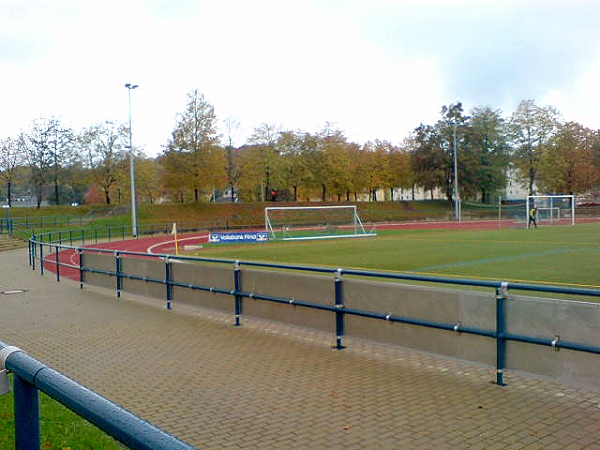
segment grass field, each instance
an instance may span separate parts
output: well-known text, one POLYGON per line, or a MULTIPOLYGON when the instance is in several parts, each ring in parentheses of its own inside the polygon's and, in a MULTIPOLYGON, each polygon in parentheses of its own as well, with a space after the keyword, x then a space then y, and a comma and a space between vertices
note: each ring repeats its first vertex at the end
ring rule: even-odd
POLYGON ((466 278, 547 284, 593 288, 600 288, 600 223, 590 223, 571 226, 545 226, 538 229, 512 228, 489 230, 378 230, 378 237, 332 240, 284 242, 276 241, 265 244, 206 246, 197 256, 220 257, 275 262, 413 273, 466 278))
MULTIPOLYGON (((40 408, 41 448, 45 450, 65 450, 69 449, 92 450, 100 449, 111 450, 125 448, 115 440, 77 415, 44 394, 40 392, 40 408)), ((13 393, 6 395, 0 396, 0 449, 14 449, 14 430, 13 393)))

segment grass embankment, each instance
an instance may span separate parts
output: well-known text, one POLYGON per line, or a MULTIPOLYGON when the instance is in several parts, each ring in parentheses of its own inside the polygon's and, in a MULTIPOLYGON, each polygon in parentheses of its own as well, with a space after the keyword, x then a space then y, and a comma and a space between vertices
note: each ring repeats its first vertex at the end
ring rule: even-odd
MULTIPOLYGON (((180 229, 243 229, 264 227, 264 206, 314 206, 320 203, 200 203, 178 204, 144 204, 138 205, 138 223, 141 228, 151 225, 166 228, 176 221, 180 229)), ((131 214, 128 205, 109 207, 105 205, 84 205, 76 207, 62 206, 43 207, 39 209, 33 208, 11 208, 9 213, 15 224, 15 232, 20 231, 23 238, 29 237, 33 229, 36 233, 66 228, 131 226, 131 214)), ((394 222, 420 220, 443 220, 449 218, 451 212, 450 203, 441 201, 424 201, 422 202, 366 202, 357 204, 360 217, 365 223, 382 222, 394 222)))

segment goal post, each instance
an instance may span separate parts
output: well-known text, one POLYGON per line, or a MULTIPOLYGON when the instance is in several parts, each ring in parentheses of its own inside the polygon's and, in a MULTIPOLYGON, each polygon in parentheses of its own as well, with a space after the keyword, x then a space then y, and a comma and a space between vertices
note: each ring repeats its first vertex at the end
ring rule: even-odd
POLYGON ((356 205, 333 205, 329 206, 266 207, 265 208, 265 228, 271 239, 294 240, 323 239, 356 237, 377 236, 374 228, 367 230, 359 218, 356 205))
POLYGON ((574 195, 529 195, 526 200, 526 218, 527 228, 529 228, 529 215, 532 208, 536 207, 536 220, 541 223, 560 224, 575 224, 575 202, 574 195))

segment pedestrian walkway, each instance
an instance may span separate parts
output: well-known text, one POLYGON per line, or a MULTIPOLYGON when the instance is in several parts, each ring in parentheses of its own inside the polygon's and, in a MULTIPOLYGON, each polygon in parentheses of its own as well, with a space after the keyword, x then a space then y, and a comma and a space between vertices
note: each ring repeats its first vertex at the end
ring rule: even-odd
POLYGON ((231 315, 172 304, 175 310, 167 311, 162 302, 125 295, 118 300, 112 291, 87 286, 82 290, 70 279, 57 284, 52 274, 43 276, 29 269, 26 250, 0 251, 0 340, 17 347, 196 447, 214 449, 588 449, 600 449, 600 391, 562 385, 535 377, 508 373, 505 388, 494 385, 495 374, 492 368, 446 359, 404 349, 345 338, 346 350, 333 350, 330 335, 243 317, 242 327, 233 327, 231 315))

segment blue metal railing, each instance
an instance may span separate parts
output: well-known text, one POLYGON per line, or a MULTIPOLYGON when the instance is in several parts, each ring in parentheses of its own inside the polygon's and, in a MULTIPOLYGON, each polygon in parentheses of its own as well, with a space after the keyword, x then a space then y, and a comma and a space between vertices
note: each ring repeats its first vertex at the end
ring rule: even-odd
MULTIPOLYGON (((40 420, 38 391, 42 391, 50 397, 67 407, 129 448, 143 450, 190 450, 194 448, 112 402, 31 357, 16 347, 11 347, 0 341, 0 370, 6 369, 14 374, 13 380, 15 424, 15 438, 16 448, 20 450, 40 450, 40 420)), ((6 372, 0 372, 0 376, 6 376, 6 372)))
POLYGON ((171 308, 173 287, 230 295, 234 300, 235 326, 241 325, 241 300, 246 298, 315 309, 331 312, 335 318, 336 348, 342 349, 346 315, 351 315, 487 337, 496 339, 496 384, 504 385, 503 377, 506 357, 506 342, 512 341, 600 354, 600 346, 590 344, 564 341, 555 336, 544 339, 507 332, 505 306, 509 290, 572 295, 596 298, 600 297, 600 289, 564 287, 533 284, 452 278, 400 273, 381 272, 351 269, 341 269, 296 265, 287 265, 272 263, 180 256, 100 249, 89 249, 59 244, 40 236, 30 239, 30 261, 34 269, 36 259, 40 264, 40 273, 44 272, 44 261, 52 266, 56 273, 57 281, 60 281, 61 266, 71 268, 79 272, 80 288, 84 286, 84 273, 94 273, 116 278, 116 296, 120 296, 123 279, 135 280, 165 285, 167 309, 171 308), (494 289, 496 301, 496 319, 495 330, 488 330, 465 326, 459 323, 443 323, 373 311, 369 311, 347 308, 344 303, 343 280, 346 275, 361 278, 375 278, 391 280, 400 280, 494 289), (334 297, 330 304, 316 303, 289 298, 258 294, 241 290, 240 273, 242 267, 249 267, 322 274, 332 274, 334 278, 334 297), (185 283, 174 281, 171 272, 173 261, 183 261, 209 263, 232 266, 233 278, 233 289, 190 283, 185 283), (123 272, 121 261, 123 257, 152 258, 164 261, 165 267, 165 278, 159 278, 144 276, 123 272), (104 270, 86 267, 83 256, 86 251, 114 255, 115 261, 115 270, 104 270), (77 251, 79 258, 77 265, 63 263, 59 262, 58 253, 62 250, 77 251), (44 247, 49 248, 45 259, 44 247), (53 251, 54 257, 50 256, 53 251))

